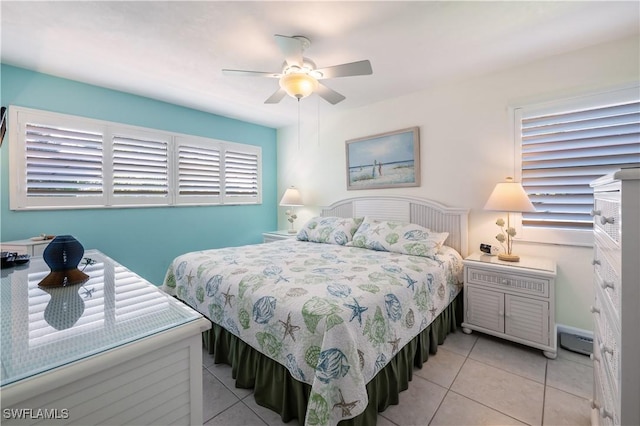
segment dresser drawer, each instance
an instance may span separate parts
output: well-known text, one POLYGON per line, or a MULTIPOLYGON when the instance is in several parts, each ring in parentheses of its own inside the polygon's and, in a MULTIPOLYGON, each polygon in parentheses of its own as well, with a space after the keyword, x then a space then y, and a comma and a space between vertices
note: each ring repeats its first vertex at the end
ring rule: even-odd
POLYGON ((468 267, 466 281, 469 283, 493 286, 503 290, 508 289, 519 292, 544 297, 549 297, 549 280, 541 278, 524 275, 504 273, 481 269, 472 267, 468 267))
POLYGON ((592 310, 594 314, 594 330, 595 334, 594 345, 594 356, 600 359, 600 364, 610 372, 609 377, 612 385, 617 389, 620 382, 620 361, 619 320, 612 317, 606 306, 603 302, 603 296, 601 290, 595 288, 595 293, 594 306, 592 310))
POLYGON ((611 264, 609 257, 604 255, 602 248, 596 244, 594 247, 594 283, 601 291, 604 303, 610 306, 615 318, 619 318, 620 313, 621 295, 621 280, 618 272, 611 264))
POLYGON ((606 371, 597 357, 594 360, 594 387, 595 393, 592 408, 598 409, 598 414, 599 420, 598 424, 604 426, 620 425, 618 418, 613 390, 606 377, 606 371))
POLYGON ((595 194, 593 218, 595 227, 601 230, 612 239, 615 243, 620 244, 620 203, 619 192, 609 193, 595 194))

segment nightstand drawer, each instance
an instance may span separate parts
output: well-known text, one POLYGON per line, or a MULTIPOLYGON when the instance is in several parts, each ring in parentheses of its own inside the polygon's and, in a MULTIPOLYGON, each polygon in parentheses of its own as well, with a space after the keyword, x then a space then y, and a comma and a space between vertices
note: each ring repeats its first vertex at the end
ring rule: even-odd
POLYGON ((511 274, 498 272, 471 267, 466 268, 467 273, 466 282, 476 284, 494 286, 501 289, 510 289, 514 291, 545 297, 549 297, 549 280, 525 275, 511 274))

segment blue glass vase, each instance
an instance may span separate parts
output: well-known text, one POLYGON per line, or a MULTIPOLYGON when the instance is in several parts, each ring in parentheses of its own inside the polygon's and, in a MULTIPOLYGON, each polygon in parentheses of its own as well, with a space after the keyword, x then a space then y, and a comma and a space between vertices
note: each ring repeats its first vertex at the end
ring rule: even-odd
POLYGON ((84 249, 81 243, 76 240, 72 235, 62 235, 54 238, 45 249, 43 253, 43 258, 45 262, 49 267, 51 271, 38 285, 42 287, 58 287, 79 284, 86 282, 89 278, 89 276, 76 268, 84 256, 84 249))

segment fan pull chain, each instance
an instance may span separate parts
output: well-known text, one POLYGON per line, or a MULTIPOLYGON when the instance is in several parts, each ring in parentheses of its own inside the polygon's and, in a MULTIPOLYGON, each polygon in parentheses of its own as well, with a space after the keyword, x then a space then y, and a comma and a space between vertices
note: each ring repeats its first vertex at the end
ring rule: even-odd
POLYGON ((300 98, 297 99, 298 113, 298 151, 300 151, 300 139, 301 135, 300 124, 300 98))

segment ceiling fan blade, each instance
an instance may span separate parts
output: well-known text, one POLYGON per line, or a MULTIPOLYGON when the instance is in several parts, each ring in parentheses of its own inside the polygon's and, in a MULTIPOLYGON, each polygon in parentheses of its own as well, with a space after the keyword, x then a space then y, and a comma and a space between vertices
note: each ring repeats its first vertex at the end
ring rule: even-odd
POLYGON ((316 70, 322 74, 321 80, 322 79, 342 77, 364 75, 368 75, 372 74, 372 68, 369 60, 364 60, 355 62, 338 65, 316 70))
POLYGON ((316 92, 317 94, 328 102, 334 105, 347 98, 339 93, 319 82, 316 92))
POLYGON ((289 37, 276 34, 274 35, 276 42, 281 50, 285 58, 286 62, 288 66, 296 65, 301 67, 303 63, 303 46, 301 40, 294 37, 289 37))
POLYGON ((266 100, 265 99, 265 104, 270 104, 279 103, 283 98, 286 94, 285 90, 281 88, 274 93, 266 100))
POLYGON ((280 78, 282 74, 278 73, 269 72, 253 71, 241 70, 223 69, 222 72, 224 75, 233 76, 242 76, 259 77, 276 78, 280 78))

